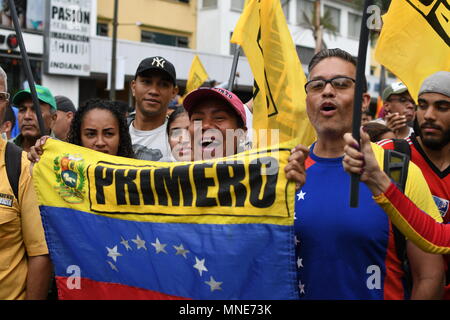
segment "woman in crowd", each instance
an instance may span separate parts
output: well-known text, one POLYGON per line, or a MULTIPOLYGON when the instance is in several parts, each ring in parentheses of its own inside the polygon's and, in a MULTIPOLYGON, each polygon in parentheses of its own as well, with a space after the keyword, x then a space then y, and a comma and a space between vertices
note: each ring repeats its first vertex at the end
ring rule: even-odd
POLYGON ((186 110, 182 107, 177 107, 170 115, 168 118, 167 131, 169 142, 174 160, 175 161, 192 161, 192 152, 190 135, 188 130, 190 125, 189 116, 186 110))
MULTIPOLYGON (((96 99, 89 100, 77 110, 72 121, 68 137, 68 142, 77 145, 108 154, 130 158, 134 157, 131 140, 125 117, 117 106, 113 102, 96 99)), ((42 146, 49 137, 45 136, 37 141, 28 154, 28 159, 32 162, 37 162, 43 151, 42 146)))

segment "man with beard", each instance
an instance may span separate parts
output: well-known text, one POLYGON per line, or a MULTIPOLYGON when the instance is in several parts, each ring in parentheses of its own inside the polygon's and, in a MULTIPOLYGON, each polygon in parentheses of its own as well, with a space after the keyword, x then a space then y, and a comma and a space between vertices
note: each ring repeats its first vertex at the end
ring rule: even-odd
MULTIPOLYGON (((418 101, 418 108, 416 114, 415 130, 418 136, 411 136, 408 140, 411 147, 411 160, 421 169, 430 189, 437 206, 445 224, 450 222, 449 204, 450 200, 450 86, 450 72, 442 71, 434 74, 425 79, 419 92, 418 101)), ((447 276, 446 299, 450 299, 450 273, 447 269, 447 276)), ((391 140, 380 143, 386 149, 393 149, 393 142, 391 140)))

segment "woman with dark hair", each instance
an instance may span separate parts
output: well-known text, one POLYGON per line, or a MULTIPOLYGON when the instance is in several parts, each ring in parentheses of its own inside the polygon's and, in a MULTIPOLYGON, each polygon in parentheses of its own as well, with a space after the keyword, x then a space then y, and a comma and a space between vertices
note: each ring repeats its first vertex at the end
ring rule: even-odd
MULTIPOLYGON (((113 102, 97 99, 91 99, 78 109, 73 118, 68 136, 68 142, 77 145, 108 154, 130 158, 134 158, 131 140, 125 117, 117 106, 113 102)), ((36 162, 42 154, 42 146, 49 137, 45 136, 37 140, 35 147, 34 145, 28 154, 28 159, 32 162, 36 162)))
POLYGON ((168 116, 167 132, 172 155, 175 161, 192 161, 192 151, 190 135, 188 130, 190 123, 188 114, 186 110, 182 107, 178 107, 168 116))
POLYGON ((131 158, 134 157, 131 140, 125 117, 119 108, 115 103, 108 101, 96 99, 86 101, 85 105, 80 107, 74 115, 68 137, 68 142, 77 145, 89 148, 98 151, 119 156, 131 158))

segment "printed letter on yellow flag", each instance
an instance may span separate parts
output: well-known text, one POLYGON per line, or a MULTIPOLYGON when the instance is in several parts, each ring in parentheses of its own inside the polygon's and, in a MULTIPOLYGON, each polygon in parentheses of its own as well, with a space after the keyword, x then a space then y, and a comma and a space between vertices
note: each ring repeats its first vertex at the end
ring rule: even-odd
MULTIPOLYGON (((286 20, 279 1, 267 0, 249 0, 234 31, 231 42, 239 44, 243 49, 251 67, 255 81, 254 85, 253 128, 257 134, 259 129, 279 129, 279 142, 296 139, 303 144, 308 145, 314 141, 315 133, 306 114, 306 94, 304 88, 306 79, 287 25, 286 20)), ((263 141, 259 141, 253 145, 263 145, 263 141)))
POLYGON ((438 71, 450 71, 450 8, 447 0, 393 0, 387 14, 383 17, 384 23, 380 37, 378 41, 375 56, 376 60, 401 79, 408 88, 413 99, 417 100, 421 84, 426 77, 438 71))
POLYGON ((192 62, 187 82, 186 87, 186 94, 198 88, 208 79, 208 75, 199 58, 196 54, 192 62))

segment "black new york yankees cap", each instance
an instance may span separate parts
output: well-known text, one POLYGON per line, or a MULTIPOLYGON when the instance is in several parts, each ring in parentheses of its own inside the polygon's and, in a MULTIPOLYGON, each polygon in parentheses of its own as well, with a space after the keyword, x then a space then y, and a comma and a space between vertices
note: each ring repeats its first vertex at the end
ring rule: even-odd
POLYGON ((176 73, 175 68, 172 63, 164 58, 159 56, 146 58, 141 61, 136 71, 135 78, 139 75, 141 75, 145 72, 147 72, 150 70, 159 70, 165 72, 170 78, 173 82, 174 85, 176 85, 176 73))

